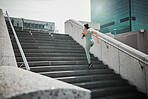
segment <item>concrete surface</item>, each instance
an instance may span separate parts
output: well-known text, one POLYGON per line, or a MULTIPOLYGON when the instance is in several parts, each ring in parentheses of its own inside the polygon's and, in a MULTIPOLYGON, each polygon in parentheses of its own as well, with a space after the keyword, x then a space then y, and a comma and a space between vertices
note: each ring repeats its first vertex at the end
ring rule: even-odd
POLYGON ((15 99, 53 99, 90 99, 90 91, 83 88, 82 88, 60 81, 35 73, 28 71, 15 67, 5 66, 1 66, 0 69, 0 93, 1 91, 4 97, 4 98, 15 99))
POLYGON ((119 61, 120 63, 119 56, 119 51, 115 48, 108 44, 102 41, 102 47, 101 45, 102 51, 102 53, 101 54, 103 62, 109 66, 109 68, 114 69, 115 72, 119 74, 120 71, 119 70, 120 66, 119 68, 119 61))
POLYGON ((6 66, 4 65, 8 66, 12 66, 17 67, 17 65, 14 53, 11 42, 7 28, 4 17, 3 12, 0 8, 0 66, 6 66))
MULTIPOLYGON (((93 36, 93 39, 95 43, 95 45, 91 47, 90 51, 93 53, 97 53, 95 55, 95 57, 99 56, 98 59, 101 60, 102 60, 102 55, 101 57, 102 50, 101 45, 102 47, 102 41, 100 39, 100 44, 97 44, 97 40, 96 37, 93 36), (99 50, 94 50, 97 49, 99 50)), ((84 41, 85 41, 85 40, 84 39, 84 41)))
POLYGON ((79 21, 84 24, 89 24, 89 28, 90 27, 96 30, 100 30, 100 24, 96 23, 93 23, 84 21, 79 21))
MULTIPOLYGON (((146 91, 148 96, 148 66, 145 66, 145 70, 146 74, 145 73, 146 77, 146 82, 145 80, 146 86, 146 91)), ((146 57, 146 60, 148 60, 148 57, 146 57)))
POLYGON ((120 52, 120 60, 123 60, 121 61, 120 62, 120 74, 121 74, 123 78, 128 79, 129 79, 129 83, 133 84, 133 85, 137 86, 138 90, 139 90, 146 93, 147 89, 146 88, 147 84, 146 81, 146 77, 145 73, 146 69, 147 66, 143 66, 145 65, 141 63, 135 59, 134 59, 128 55, 122 52, 120 52))
POLYGON ((146 30, 142 33, 138 30, 139 31, 134 31, 120 34, 116 35, 113 36, 115 36, 115 40, 116 38, 117 40, 126 44, 138 50, 143 52, 144 53, 148 54, 148 39, 147 41, 148 37, 148 32, 147 34, 148 30, 146 30))

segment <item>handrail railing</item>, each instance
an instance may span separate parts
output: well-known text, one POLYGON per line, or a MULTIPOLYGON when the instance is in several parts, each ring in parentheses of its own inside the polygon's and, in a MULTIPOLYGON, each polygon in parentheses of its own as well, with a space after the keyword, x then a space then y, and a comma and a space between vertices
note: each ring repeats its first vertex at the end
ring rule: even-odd
MULTIPOLYGON (((148 62, 145 61, 130 53, 116 45, 106 40, 99 36, 98 38, 108 44, 121 51, 132 57, 145 64, 148 65, 148 62)), ((84 27, 83 24, 77 21, 70 19, 71 20, 67 20, 72 24, 75 25, 81 29, 85 28, 84 27)), ((98 33, 99 32, 91 28, 89 29, 91 30, 98 33)))
POLYGON ((25 65, 27 70, 30 70, 29 65, 26 58, 20 43, 14 28, 11 21, 7 11, 6 10, 6 14, 7 16, 11 27, 15 38, 20 52, 25 65))

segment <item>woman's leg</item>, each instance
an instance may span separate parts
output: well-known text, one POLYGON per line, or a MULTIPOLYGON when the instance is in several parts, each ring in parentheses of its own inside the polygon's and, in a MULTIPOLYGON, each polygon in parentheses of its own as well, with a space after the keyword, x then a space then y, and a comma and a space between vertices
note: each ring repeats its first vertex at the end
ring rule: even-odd
POLYGON ((86 42, 86 48, 85 46, 86 55, 88 62, 88 69, 89 69, 94 65, 91 63, 90 54, 90 47, 92 47, 94 43, 92 39, 87 39, 86 42))
POLYGON ((89 64, 91 63, 90 57, 90 53, 88 52, 90 52, 90 48, 91 46, 90 42, 86 42, 86 45, 85 50, 87 59, 89 64))

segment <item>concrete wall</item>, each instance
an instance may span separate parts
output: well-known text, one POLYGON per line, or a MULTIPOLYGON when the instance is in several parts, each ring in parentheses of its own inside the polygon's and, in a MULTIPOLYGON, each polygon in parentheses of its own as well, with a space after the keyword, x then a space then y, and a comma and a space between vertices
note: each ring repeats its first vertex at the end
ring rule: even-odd
POLYGON ((83 21, 79 21, 83 24, 89 24, 90 27, 96 30, 100 30, 100 24, 96 23, 94 23, 83 21))
POLYGON ((7 99, 90 99, 90 91, 67 83, 61 81, 55 80, 55 79, 40 75, 39 74, 24 70, 19 68, 7 66, 1 66, 0 69, 0 92, 2 92, 3 97, 7 99))
POLYGON ((148 54, 148 30, 143 31, 145 32, 135 31, 129 32, 116 35, 115 34, 115 39, 117 39, 117 40, 126 44, 130 46, 143 52, 147 54, 148 54))
MULTIPOLYGON (((100 44, 98 45, 95 37, 93 37, 95 43, 93 47, 91 49, 91 53, 93 53, 98 59, 103 61, 103 62, 109 66, 109 68, 114 69, 114 71, 122 76, 123 78, 128 80, 130 84, 137 86, 138 90, 148 94, 148 66, 142 63, 130 56, 115 48, 101 40, 100 39, 100 44)), ((115 45, 120 48, 121 48, 131 54, 134 55, 139 58, 143 60, 148 62, 148 55, 145 54, 135 49, 120 42, 106 35, 92 29, 94 31, 98 33, 99 37, 100 37, 115 45)), ((65 22, 65 32, 71 36, 72 36, 74 40, 75 40, 81 45, 84 47, 85 47, 85 40, 83 40, 81 39, 82 35, 82 29, 73 24, 72 25, 72 21, 74 23, 80 24, 78 25, 83 26, 83 24, 77 21, 73 20, 70 20, 65 22)))
POLYGON ((6 66, 4 65, 9 66, 13 66, 17 67, 17 65, 13 49, 9 35, 5 21, 3 13, 3 12, 0 8, 0 66, 6 66))

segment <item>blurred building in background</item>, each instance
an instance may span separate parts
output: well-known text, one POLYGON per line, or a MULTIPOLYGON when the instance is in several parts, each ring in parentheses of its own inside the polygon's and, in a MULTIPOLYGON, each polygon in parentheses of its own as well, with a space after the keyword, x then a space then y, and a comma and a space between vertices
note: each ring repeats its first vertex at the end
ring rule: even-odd
POLYGON ((113 34, 119 34, 128 32, 132 31, 136 31, 142 29, 148 30, 148 0, 91 0, 91 22, 96 22, 100 24, 101 25, 100 30, 102 33, 106 33, 110 32, 113 34))
MULTIPOLYGON (((37 30, 48 30, 46 31, 54 32, 55 30, 55 23, 53 22, 49 22, 34 20, 26 19, 22 18, 18 18, 10 17, 11 20, 13 25, 15 28, 29 29, 32 30, 30 29, 37 30)), ((8 18, 6 17, 5 16, 6 23, 9 24, 8 18)), ((9 25, 8 26, 9 28, 9 25)))

